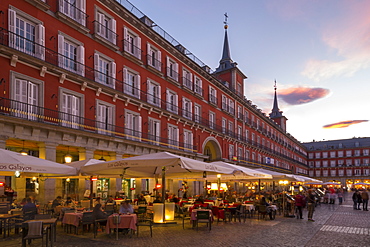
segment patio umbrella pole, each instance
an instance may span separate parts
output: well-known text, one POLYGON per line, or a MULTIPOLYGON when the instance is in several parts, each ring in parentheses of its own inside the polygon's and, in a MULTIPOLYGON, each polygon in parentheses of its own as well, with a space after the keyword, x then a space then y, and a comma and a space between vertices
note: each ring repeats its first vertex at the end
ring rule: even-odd
POLYGON ((162 195, 163 211, 163 223, 165 223, 165 198, 166 184, 165 180, 166 174, 166 169, 164 165, 162 168, 162 195))

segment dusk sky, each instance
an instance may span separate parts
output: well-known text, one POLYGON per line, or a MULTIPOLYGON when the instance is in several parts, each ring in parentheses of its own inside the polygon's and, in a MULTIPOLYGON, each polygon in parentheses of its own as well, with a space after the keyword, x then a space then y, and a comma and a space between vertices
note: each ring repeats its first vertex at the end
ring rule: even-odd
POLYGON ((358 137, 369 137, 370 127, 370 49, 370 0, 234 0, 230 1, 200 0, 189 0, 185 1, 175 0, 162 0, 148 1, 130 0, 134 5, 197 57, 214 70, 221 59, 224 33, 224 13, 228 12, 228 34, 232 61, 238 63, 239 69, 249 78, 245 80, 245 96, 249 99, 268 115, 271 111, 273 103, 274 82, 276 78, 279 107, 287 118, 287 132, 302 142, 343 139, 358 137))

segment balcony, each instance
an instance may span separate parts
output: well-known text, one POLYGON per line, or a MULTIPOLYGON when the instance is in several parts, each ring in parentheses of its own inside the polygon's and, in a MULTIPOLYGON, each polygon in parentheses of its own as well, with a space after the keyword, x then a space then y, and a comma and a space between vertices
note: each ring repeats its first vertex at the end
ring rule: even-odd
POLYGON ((77 30, 87 33, 89 32, 89 29, 87 28, 88 18, 89 17, 82 8, 82 4, 81 3, 79 7, 78 4, 81 1, 76 1, 72 4, 67 0, 58 0, 58 11, 56 12, 56 16, 63 22, 73 27, 77 30))
POLYGON ((209 94, 209 102, 215 105, 217 105, 217 97, 213 96, 215 95, 209 94))
POLYGON ((203 96, 204 90, 205 89, 203 89, 199 86, 198 85, 194 85, 194 92, 200 96, 203 96))
POLYGON ((114 31, 110 29, 105 25, 102 24, 97 21, 93 21, 94 29, 95 30, 94 37, 105 44, 109 46, 115 50, 119 50, 119 47, 115 44, 117 44, 117 40, 118 36, 114 31))
POLYGON ((169 67, 167 67, 166 70, 166 74, 167 78, 169 78, 171 80, 175 81, 177 84, 178 80, 178 75, 179 75, 177 71, 174 70, 169 67))
POLYGON ((161 72, 161 69, 162 65, 161 61, 157 60, 155 57, 148 54, 147 57, 147 64, 149 68, 152 68, 158 72, 162 73, 161 72))
POLYGON ((128 54, 133 57, 135 62, 137 62, 141 63, 142 52, 144 52, 132 42, 129 41, 125 39, 123 40, 123 52, 124 50, 125 54, 128 54))
POLYGON ((192 91, 193 89, 193 85, 192 81, 184 77, 182 77, 182 86, 192 91))

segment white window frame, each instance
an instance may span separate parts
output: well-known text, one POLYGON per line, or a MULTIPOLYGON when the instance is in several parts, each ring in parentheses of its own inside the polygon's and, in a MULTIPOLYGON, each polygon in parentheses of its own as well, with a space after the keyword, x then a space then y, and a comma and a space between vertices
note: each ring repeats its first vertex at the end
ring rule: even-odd
POLYGON ((81 42, 64 33, 59 31, 58 36, 58 63, 59 67, 60 67, 83 76, 85 75, 85 68, 84 64, 85 58, 85 53, 84 44, 81 42), (72 57, 67 54, 75 54, 72 57), (73 53, 71 52, 71 48, 74 49, 73 53))
POLYGON ((148 117, 148 120, 149 124, 148 128, 148 132, 149 134, 148 139, 152 141, 149 143, 156 145, 160 145, 161 133, 161 121, 157 119, 148 117))
POLYGON ((200 123, 201 119, 201 106, 198 104, 194 104, 194 121, 198 123, 200 123))
POLYGON ((125 129, 126 139, 131 140, 137 141, 141 141, 142 131, 142 119, 141 114, 127 109, 125 111, 125 129))
POLYGON ((105 85, 112 88, 115 88, 116 76, 116 65, 115 61, 111 58, 97 51, 95 51, 94 56, 94 63, 95 81, 97 82, 105 85))
POLYGON ((214 112, 210 111, 209 114, 209 126, 212 130, 213 129, 215 128, 216 114, 214 112))
POLYGON ((176 62, 168 56, 166 56, 166 62, 167 66, 166 69, 167 77, 168 77, 178 82, 178 79, 179 75, 178 70, 179 66, 177 62, 176 62))
POLYGON ((178 149, 179 145, 179 130, 178 126, 170 124, 169 123, 167 127, 168 133, 168 147, 171 148, 178 149))
POLYGON ((352 155, 352 150, 346 150, 346 157, 351 157, 352 155))
POLYGON ((228 111, 229 113, 234 115, 235 113, 235 107, 234 109, 235 104, 233 100, 229 99, 228 107, 228 111))
POLYGON ((221 105, 222 109, 223 110, 228 111, 228 98, 224 95, 222 95, 222 107, 221 105))
POLYGON ((201 78, 195 75, 194 76, 194 92, 198 94, 199 95, 203 96, 202 83, 202 82, 201 78))
POLYGON ((9 6, 8 13, 8 25, 9 33, 9 46, 25 53, 43 60, 45 59, 45 28, 43 22, 20 10, 12 6, 9 6), (30 26, 34 29, 32 33, 27 32, 27 27, 23 31, 26 36, 21 36, 19 30, 20 26, 17 26, 17 23, 20 24, 22 20, 23 25, 30 26))
POLYGON ((106 102, 101 100, 96 99, 96 122, 97 132, 100 134, 111 135, 114 130, 115 122, 115 105, 106 102))
POLYGON ((192 90, 193 90, 193 77, 192 73, 188 70, 184 68, 183 68, 182 72, 183 76, 182 80, 183 86, 184 86, 189 89, 192 90))
POLYGON ((364 156, 368 156, 369 154, 369 149, 363 149, 363 154, 364 156))
POLYGON ((178 100, 178 95, 175 91, 168 89, 166 89, 166 106, 167 110, 173 113, 178 114, 178 105, 179 107, 178 100))
POLYGON ((81 120, 83 118, 84 114, 84 95, 76 92, 75 91, 60 87, 59 92, 59 98, 58 96, 59 102, 60 115, 59 119, 61 120, 61 125, 67 127, 73 128, 76 129, 80 128, 81 120), (65 105, 66 101, 70 102, 68 106, 65 105), (66 113, 66 115, 64 114, 62 113, 66 113))
POLYGON ((142 52, 141 47, 141 39, 139 35, 130 29, 125 26, 124 27, 124 41, 123 48, 124 46, 124 51, 127 52, 137 58, 141 60, 141 56, 142 52))
POLYGON ((86 12, 85 14, 86 8, 86 4, 85 0, 76 0, 75 3, 76 5, 74 6, 69 2, 73 0, 59 0, 59 11, 68 17, 74 20, 80 24, 84 26, 86 25, 86 12))
POLYGON ((344 176, 344 171, 345 170, 342 169, 338 170, 338 176, 344 176))
POLYGON ((126 94, 133 96, 136 98, 140 99, 141 93, 140 95, 141 82, 141 78, 139 73, 127 67, 124 67, 123 70, 124 91, 126 94))
POLYGON ((182 103, 183 117, 184 117, 188 119, 192 120, 192 101, 190 99, 183 97, 182 99, 182 103))
POLYGON ((108 14, 104 11, 99 8, 97 8, 95 12, 95 33, 99 35, 101 37, 115 45, 117 44, 116 24, 116 20, 112 16, 108 14))
POLYGON ((217 104, 217 91, 214 87, 210 86, 209 87, 209 101, 214 104, 217 104))
POLYGON ((190 130, 188 130, 184 129, 184 133, 183 134, 184 138, 183 143, 184 141, 184 149, 188 151, 193 151, 193 132, 190 130))
POLYGON ((347 177, 348 176, 352 176, 352 169, 347 169, 346 172, 347 177))
POLYGON ((233 144, 229 144, 229 159, 232 160, 232 159, 235 154, 235 146, 233 144))
POLYGON ((148 103, 152 104, 156 106, 161 107, 161 88, 160 84, 152 80, 148 79, 147 80, 148 93, 147 97, 148 103))
POLYGON ((147 43, 147 61, 148 65, 154 68, 159 71, 161 71, 161 51, 157 48, 149 43, 147 43))
POLYGON ((222 118, 222 133, 225 134, 227 133, 227 119, 226 118, 222 118))
POLYGON ((10 80, 11 82, 10 87, 11 99, 13 100, 12 104, 12 108, 17 110, 11 113, 17 117, 25 118, 31 120, 37 120, 39 115, 43 115, 42 108, 44 105, 44 81, 39 80, 29 76, 18 73, 19 72, 10 71, 10 80))
POLYGON ((335 169, 331 169, 330 172, 331 177, 335 177, 336 175, 336 170, 335 169))
POLYGON ((335 151, 331 151, 330 154, 330 158, 335 158, 336 156, 335 157, 336 153, 335 151))

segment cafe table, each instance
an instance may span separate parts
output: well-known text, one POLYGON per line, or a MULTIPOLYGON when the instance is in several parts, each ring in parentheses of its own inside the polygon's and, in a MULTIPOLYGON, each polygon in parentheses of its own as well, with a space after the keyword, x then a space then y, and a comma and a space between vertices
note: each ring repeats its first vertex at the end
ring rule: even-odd
POLYGON ((108 217, 106 227, 106 233, 110 235, 111 229, 131 229, 132 231, 136 231, 137 229, 136 225, 137 221, 137 215, 135 214, 123 214, 119 215, 120 219, 120 220, 119 224, 115 224, 114 219, 114 215, 118 215, 117 214, 113 214, 108 217))
POLYGON ((63 219, 62 223, 68 225, 74 225, 72 226, 78 227, 81 219, 82 219, 83 213, 65 213, 63 219))
POLYGON ((13 218, 19 217, 21 215, 4 214, 0 214, 0 235, 3 234, 3 238, 5 238, 8 234, 9 236, 9 228, 10 226, 9 221, 13 218))
POLYGON ((208 209, 193 209, 191 213, 191 215, 190 219, 193 227, 195 227, 195 223, 197 219, 197 211, 208 211, 210 212, 211 222, 215 221, 214 220, 214 218, 212 210, 208 209))
POLYGON ((43 225, 48 227, 49 230, 46 239, 47 242, 49 239, 52 247, 55 241, 56 243, 56 226, 57 218, 49 218, 51 219, 46 219, 30 220, 23 222, 22 227, 22 247, 25 247, 26 245, 26 240, 23 240, 23 238, 27 235, 28 229, 27 230, 28 224, 26 223, 32 222, 39 221, 43 222, 43 225))

